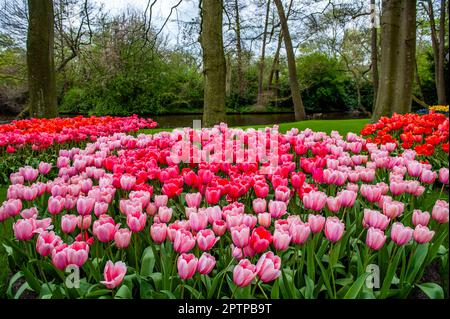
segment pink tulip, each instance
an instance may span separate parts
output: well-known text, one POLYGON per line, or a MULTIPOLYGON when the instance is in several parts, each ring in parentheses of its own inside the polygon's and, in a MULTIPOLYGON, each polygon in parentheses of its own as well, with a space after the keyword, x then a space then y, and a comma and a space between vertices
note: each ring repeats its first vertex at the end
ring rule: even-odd
POLYGON ((42 256, 49 256, 55 248, 61 244, 62 242, 61 238, 54 233, 53 231, 49 232, 48 231, 44 231, 39 234, 39 235, 36 242, 36 251, 42 256))
POLYGON ((266 228, 269 228, 271 224, 271 214, 269 213, 259 213, 257 219, 258 220, 258 224, 266 228))
POLYGON ((256 270, 257 274, 262 282, 269 282, 274 280, 278 278, 281 273, 280 269, 281 265, 281 257, 277 256, 272 252, 266 252, 261 256, 256 265, 256 270))
POLYGON ((96 217, 98 217, 102 215, 107 213, 108 209, 108 203, 102 202, 96 202, 94 206, 94 213, 96 217))
POLYGON ((431 184, 433 184, 437 177, 437 173, 430 170, 424 169, 421 174, 421 179, 422 183, 431 184))
POLYGON ((308 222, 311 230, 313 233, 317 233, 321 232, 324 226, 326 221, 325 217, 321 215, 317 215, 309 214, 308 218, 308 222))
POLYGON ((443 184, 449 185, 449 169, 444 167, 439 170, 439 181, 443 184))
POLYGON ((414 230, 413 235, 414 239, 417 243, 422 244, 429 242, 433 237, 435 233, 434 231, 430 231, 428 227, 420 225, 417 225, 414 230))
POLYGON ((265 213, 267 208, 267 202, 265 199, 261 198, 255 198, 252 203, 253 211, 257 214, 265 213))
POLYGON ((289 231, 292 237, 292 240, 291 238, 292 243, 300 245, 304 244, 307 240, 309 236, 311 231, 310 227, 308 223, 303 223, 295 222, 290 225, 289 231))
POLYGON ((64 198, 60 196, 55 196, 57 197, 50 196, 48 200, 48 211, 50 214, 55 215, 59 214, 65 207, 65 198, 64 198))
POLYGON ((377 202, 380 200, 382 193, 382 188, 376 185, 373 185, 363 184, 360 189, 361 195, 367 199, 368 201, 372 203, 377 202))
POLYGON ((197 232, 201 230, 206 228, 208 224, 208 215, 204 212, 200 212, 196 213, 191 213, 189 217, 189 223, 192 229, 193 230, 197 232))
POLYGON ((49 163, 44 162, 40 162, 38 167, 39 173, 44 175, 48 173, 51 169, 52 165, 49 163))
POLYGON ((72 233, 75 229, 78 223, 78 216, 69 214, 68 214, 61 216, 61 230, 66 234, 72 233))
POLYGON ((132 233, 129 229, 125 228, 122 228, 117 230, 114 236, 114 241, 117 248, 122 249, 127 248, 129 245, 131 238, 132 233))
POLYGON ((211 207, 207 207, 205 210, 206 213, 208 217, 208 223, 212 225, 216 220, 222 220, 222 209, 219 207, 221 206, 215 206, 211 207))
POLYGON ((212 227, 214 232, 217 236, 221 236, 224 235, 227 229, 227 226, 225 221, 221 220, 215 220, 213 223, 212 227))
POLYGON ((276 201, 270 200, 269 202, 268 209, 269 213, 270 213, 272 218, 279 218, 286 214, 287 210, 287 207, 285 202, 281 201, 276 201))
POLYGON ((432 213, 432 218, 441 224, 446 223, 449 221, 449 203, 443 200, 437 200, 433 208, 432 213))
POLYGON ((209 274, 215 266, 216 262, 215 258, 211 255, 207 253, 203 253, 198 260, 197 269, 197 270, 200 274, 205 275, 209 274))
POLYGON ((79 215, 83 216, 90 215, 94 208, 95 203, 95 199, 94 198, 86 197, 79 197, 77 201, 77 211, 79 215))
POLYGON ((425 226, 427 226, 429 222, 430 218, 430 213, 425 211, 426 212, 422 212, 421 210, 414 209, 416 210, 413 210, 412 221, 414 226, 420 225, 425 226))
POLYGON ((87 260, 89 252, 89 246, 86 242, 82 241, 76 241, 66 248, 67 260, 67 264, 70 265, 72 264, 78 266, 78 267, 82 267, 83 265, 87 260))
POLYGON ((326 204, 327 196, 325 193, 318 191, 313 191, 304 195, 303 200, 303 202, 305 209, 310 209, 315 211, 319 211, 323 209, 326 204))
POLYGON ((291 239, 291 235, 287 232, 286 232, 279 230, 275 230, 274 234, 273 235, 273 244, 276 250, 281 251, 282 251, 286 250, 289 246, 291 239))
POLYGON ((20 214, 21 217, 25 219, 33 218, 36 219, 38 214, 38 211, 36 207, 34 206, 28 209, 24 209, 20 214))
POLYGON ((334 243, 335 242, 339 241, 342 237, 345 228, 345 224, 340 221, 339 218, 335 217, 329 217, 326 219, 325 228, 325 235, 328 240, 334 243))
POLYGON ((408 161, 407 168, 408 174, 412 177, 418 177, 421 175, 422 171, 423 168, 421 163, 416 161, 410 161, 409 163, 408 161))
POLYGON ((27 241, 33 238, 35 229, 35 220, 33 219, 18 219, 13 225, 13 229, 15 238, 18 240, 23 241, 27 241))
POLYGON ((188 207, 193 207, 198 208, 200 205, 202 200, 202 196, 201 193, 187 193, 185 196, 186 203, 188 207))
POLYGON ((176 252, 181 253, 186 253, 190 251, 190 250, 194 248, 196 241, 195 237, 192 234, 192 233, 184 229, 180 229, 175 232, 175 234, 173 243, 173 247, 176 252))
POLYGON ((207 187, 205 193, 205 199, 208 204, 213 205, 217 204, 218 203, 220 199, 221 193, 220 189, 211 187, 207 187))
POLYGON ((388 218, 393 219, 397 218, 398 217, 403 213, 404 209, 404 203, 397 201, 393 201, 389 202, 384 202, 383 205, 383 212, 388 218))
POLYGON ((340 200, 339 197, 328 197, 327 200, 327 206, 330 211, 335 213, 339 211, 341 206, 340 200))
POLYGON ((22 203, 20 199, 10 199, 6 201, 2 204, 2 205, 4 212, 4 214, 10 217, 12 217, 17 216, 20 212, 22 208, 22 203))
POLYGON ((147 207, 146 206, 146 211, 149 216, 153 216, 158 212, 158 208, 155 203, 149 203, 147 207))
POLYGON ((167 230, 167 225, 164 223, 153 223, 150 229, 150 234, 152 239, 155 243, 160 244, 166 240, 168 229, 167 230))
POLYGON ((284 186, 280 185, 282 186, 278 186, 275 191, 275 198, 277 201, 281 201, 286 203, 289 201, 290 197, 290 191, 288 187, 284 186))
POLYGON ((178 258, 177 263, 178 273, 181 279, 185 280, 189 279, 193 277, 196 271, 198 263, 198 259, 193 254, 189 254, 183 253, 178 258))
POLYGON ((242 248, 248 245, 250 236, 250 228, 246 225, 238 225, 240 226, 235 226, 231 228, 231 234, 232 240, 235 246, 239 248, 242 248))
POLYGON ((155 195, 154 199, 154 203, 158 208, 163 206, 167 206, 168 198, 168 196, 166 195, 155 195))
POLYGON ((37 169, 33 169, 33 168, 29 166, 27 166, 19 168, 19 173, 23 176, 25 181, 35 181, 39 174, 39 172, 37 169))
POLYGON ((386 236, 382 230, 372 227, 370 227, 367 232, 366 239, 366 245, 370 248, 374 250, 379 250, 384 244, 386 240, 386 236))
POLYGON ((66 244, 62 244, 58 246, 52 251, 52 262, 55 267, 60 270, 65 270, 68 265, 67 254, 67 249, 68 245, 66 244))
POLYGON ((172 209, 165 206, 160 206, 158 209, 158 216, 161 223, 168 223, 172 217, 173 210, 172 209))
POLYGON ((397 222, 392 225, 391 232, 391 238, 397 245, 401 246, 407 243, 411 240, 413 234, 413 230, 409 227, 405 227, 402 223, 397 222))
POLYGON ((130 229, 133 233, 137 233, 143 230, 146 224, 147 216, 146 214, 138 211, 130 213, 127 216, 127 224, 130 229))
POLYGON ((120 285, 122 282, 125 276, 127 271, 127 267, 125 263, 121 261, 114 263, 110 260, 108 260, 104 269, 104 281, 100 281, 101 284, 105 285, 108 289, 112 289, 120 285))
POLYGON ((397 181, 391 181, 389 186, 391 194, 394 196, 397 196, 402 194, 405 193, 408 186, 408 183, 407 183, 403 181, 395 182, 397 181))
POLYGON ((245 287, 249 285, 257 275, 256 268, 256 266, 252 264, 251 263, 248 259, 243 259, 234 267, 233 274, 233 281, 237 286, 241 287, 245 287))
POLYGON ((82 230, 86 230, 90 227, 92 220, 91 216, 77 216, 77 224, 78 228, 82 230))
POLYGON ((205 251, 209 250, 216 244, 219 239, 215 236, 214 232, 210 229, 203 229, 205 230, 200 230, 197 234, 197 244, 200 250, 205 251))
MULTIPOLYGON (((358 189, 356 184, 356 191, 350 190, 349 189, 343 190, 338 193, 336 198, 338 198, 341 206, 346 207, 352 207, 354 204, 357 197, 357 193, 356 192, 358 189)), ((347 186, 348 187, 350 184, 347 185, 347 186)))
POLYGON ((368 209, 364 209, 363 226, 367 228, 372 227, 377 228, 384 231, 387 227, 389 225, 390 219, 385 215, 384 215, 377 211, 368 209))
POLYGON ((135 177, 131 175, 122 175, 120 179, 120 185, 123 190, 129 191, 133 189, 136 183, 136 177, 135 177))
POLYGON ((99 219, 94 222, 93 227, 93 235, 96 236, 99 241, 103 243, 106 243, 110 241, 114 240, 116 231, 119 229, 120 225, 116 225, 113 219, 110 217, 106 215, 102 215, 99 219))

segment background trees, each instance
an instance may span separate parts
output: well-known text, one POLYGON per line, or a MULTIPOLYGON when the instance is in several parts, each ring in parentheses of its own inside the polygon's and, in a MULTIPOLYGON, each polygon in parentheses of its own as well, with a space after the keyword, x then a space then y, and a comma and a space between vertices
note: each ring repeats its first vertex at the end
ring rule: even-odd
MULTIPOLYGON (((337 112, 372 112, 377 75, 376 71, 380 72, 380 85, 386 82, 381 78, 383 71, 383 29, 373 28, 370 4, 374 4, 376 14, 380 15, 383 2, 403 2, 399 0, 298 0, 224 0, 222 10, 222 32, 225 61, 225 90, 224 103, 226 112, 293 112, 297 91, 301 96, 306 114, 337 112), (276 1, 282 5, 292 45, 292 55, 288 58, 276 1), (292 81, 289 75, 294 63, 298 81, 292 81), (297 84, 300 90, 291 89, 297 84)), ((107 11, 98 0, 54 0, 54 55, 57 108, 61 113, 110 114, 152 114, 202 112, 205 100, 203 70, 207 71, 199 38, 202 31, 199 0, 182 0, 181 5, 190 6, 192 15, 188 17, 180 9, 179 0, 172 0, 165 15, 157 16, 157 7, 163 0, 148 0, 143 7, 127 7, 115 12, 107 11)), ((416 50, 411 69, 409 62, 404 66, 409 70, 418 69, 406 82, 411 91, 413 111, 429 105, 445 102, 450 93, 448 83, 448 29, 447 0, 424 0, 416 3, 416 50)), ((26 61, 26 44, 29 9, 26 0, 0 0, 0 110, 15 113, 24 106, 29 97, 26 61)), ((404 80, 394 80, 399 83, 405 84, 404 80)), ((400 108, 399 103, 390 101, 400 108)))

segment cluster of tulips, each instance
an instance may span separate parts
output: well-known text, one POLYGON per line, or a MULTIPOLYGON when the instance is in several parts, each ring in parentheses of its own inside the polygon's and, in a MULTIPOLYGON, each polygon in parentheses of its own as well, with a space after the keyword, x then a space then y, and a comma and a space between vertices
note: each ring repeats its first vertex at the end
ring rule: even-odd
POLYGON ((372 124, 368 124, 362 129, 361 134, 368 137, 367 142, 379 144, 396 143, 400 145, 404 149, 414 149, 419 157, 423 159, 428 160, 436 167, 443 166, 448 166, 449 140, 449 119, 443 114, 430 110, 429 114, 422 115, 416 114, 395 114, 391 117, 383 117, 376 123, 372 124))
POLYGON ((448 167, 435 169, 429 164, 416 160, 417 152, 392 142, 376 145, 351 132, 344 138, 335 131, 330 134, 292 129, 284 134, 279 133, 276 126, 261 131, 232 129, 222 124, 209 129, 195 130, 189 128, 151 135, 141 134, 137 136, 118 134, 98 138, 84 148, 61 150, 55 163, 42 162, 36 167, 26 166, 11 175, 6 201, 0 206, 0 219, 6 235, 12 227, 14 236, 2 236, 12 266, 17 272, 11 279, 10 287, 21 277, 26 280, 18 292, 9 291, 9 297, 19 297, 24 290, 32 290, 41 298, 282 298, 368 298, 407 297, 417 286, 430 296, 440 296, 442 289, 438 284, 419 282, 428 266, 435 261, 447 267, 448 251, 442 243, 448 239, 449 203, 441 198, 449 183, 448 167), (78 286, 67 285, 68 268, 77 268, 80 279, 78 286), (367 285, 371 275, 379 285, 367 285), (368 271, 374 266, 379 270, 375 274, 368 271), (59 177, 47 178, 52 171, 59 177))
POLYGON ((41 161, 54 161, 59 150, 65 148, 80 147, 84 147, 87 142, 95 141, 98 137, 111 135, 118 132, 133 133, 145 128, 154 128, 158 124, 149 118, 140 118, 136 115, 127 117, 116 117, 108 116, 98 117, 94 116, 88 117, 79 116, 71 118, 63 118, 39 119, 35 118, 22 120, 15 120, 8 124, 4 124, 0 125, 0 184, 7 184, 9 174, 23 165, 36 165, 41 161))

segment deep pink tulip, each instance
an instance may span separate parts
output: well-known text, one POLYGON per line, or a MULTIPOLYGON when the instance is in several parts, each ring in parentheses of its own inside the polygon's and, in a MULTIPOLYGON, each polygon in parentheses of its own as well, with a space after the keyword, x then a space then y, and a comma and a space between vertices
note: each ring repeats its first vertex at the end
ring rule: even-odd
POLYGON ((367 232, 366 239, 366 245, 370 248, 374 250, 379 250, 384 244, 386 240, 386 236, 384 232, 384 231, 381 230, 373 227, 370 227, 367 232))
POLYGON ((220 199, 221 193, 220 189, 215 187, 207 187, 205 193, 205 199, 208 204, 213 205, 214 205, 218 203, 220 199))
POLYGON ((13 224, 13 228, 15 239, 23 241, 27 241, 33 238, 36 227, 35 220, 33 219, 19 219, 13 224))
POLYGON ((253 186, 255 193, 255 195, 259 198, 266 198, 269 192, 269 186, 265 183, 255 183, 255 185, 253 186))
POLYGON ((413 231, 410 227, 406 227, 401 223, 397 222, 392 225, 391 232, 391 238, 396 244, 400 246, 404 245, 410 241, 412 237, 413 233, 413 231))
POLYGON ((272 252, 266 252, 261 256, 256 265, 256 270, 257 274, 262 282, 269 282, 274 280, 278 278, 281 273, 280 269, 281 265, 281 257, 277 256, 272 252))
POLYGON ((114 220, 110 217, 106 215, 102 215, 99 219, 94 222, 93 227, 93 234, 100 242, 105 243, 114 240, 115 234, 119 228, 121 226, 115 224, 114 220))
POLYGON ((444 167, 439 170, 439 181, 443 184, 449 185, 449 169, 444 167))
POLYGON ((125 276, 127 271, 127 267, 125 263, 121 261, 116 261, 118 262, 114 263, 110 260, 108 260, 104 269, 104 281, 100 281, 101 284, 105 285, 108 289, 112 289, 120 285, 122 282, 125 276))
POLYGON ((245 287, 249 285, 257 275, 256 268, 256 266, 252 264, 251 263, 248 259, 243 259, 234 267, 233 274, 233 281, 237 286, 241 287, 245 287))
POLYGON ((5 200, 2 205, 4 212, 4 214, 10 216, 8 217, 13 217, 19 215, 21 210, 23 206, 21 200, 19 199, 10 199, 6 201, 5 200))
POLYGON ((83 265, 87 260, 89 252, 89 246, 86 242, 82 241, 76 241, 66 248, 67 258, 67 264, 70 265, 72 264, 78 266, 78 267, 82 267, 83 265))
POLYGON ((60 270, 65 270, 68 265, 67 253, 67 249, 68 245, 66 244, 62 244, 58 246, 52 251, 52 262, 55 267, 60 270))
POLYGON ((414 239, 417 243, 422 244, 429 242, 433 237, 435 233, 434 231, 429 230, 429 228, 427 226, 417 225, 414 230, 413 235, 414 239))
POLYGON ((203 253, 198 260, 197 269, 197 270, 200 274, 205 275, 209 274, 212 271, 216 264, 216 261, 214 257, 208 253, 203 253))
POLYGON ((192 278, 197 270, 198 260, 195 256, 194 254, 189 254, 183 253, 178 257, 177 264, 178 274, 182 280, 186 280, 192 278))

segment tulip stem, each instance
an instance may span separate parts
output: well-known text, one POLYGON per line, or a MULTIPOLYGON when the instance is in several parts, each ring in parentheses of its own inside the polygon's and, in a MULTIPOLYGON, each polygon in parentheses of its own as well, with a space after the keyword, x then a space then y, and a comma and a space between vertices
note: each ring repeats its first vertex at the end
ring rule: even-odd
POLYGON ((234 257, 232 257, 229 263, 225 269, 224 270, 224 274, 223 272, 221 283, 220 282, 218 293, 216 299, 219 299, 221 290, 222 288, 223 283, 226 272, 226 271, 233 261, 234 259, 234 257))
POLYGON ((257 285, 258 285, 265 298, 265 299, 269 299, 268 298, 265 292, 264 291, 264 290, 260 284, 260 281, 258 281, 257 285))

